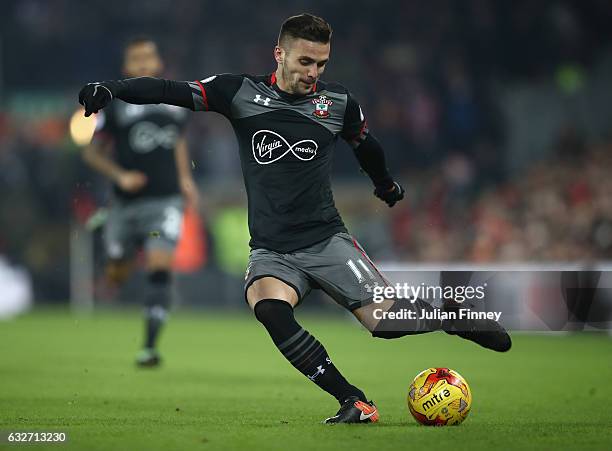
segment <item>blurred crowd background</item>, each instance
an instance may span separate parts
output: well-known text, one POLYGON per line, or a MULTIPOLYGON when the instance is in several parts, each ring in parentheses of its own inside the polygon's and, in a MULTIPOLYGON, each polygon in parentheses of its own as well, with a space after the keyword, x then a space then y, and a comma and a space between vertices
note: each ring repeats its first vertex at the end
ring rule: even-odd
MULTIPOLYGON (((371 130, 385 146, 391 171, 407 188, 408 198, 391 211, 374 198, 369 180, 361 174, 348 146, 338 146, 334 166, 334 186, 338 207, 347 224, 375 260, 395 262, 590 262, 611 260, 612 245, 612 3, 608 0, 572 1, 413 0, 407 1, 314 1, 260 2, 173 0, 5 0, 0 17, 0 256, 31 273, 36 299, 68 299, 69 293, 71 233, 108 199, 108 186, 82 164, 79 146, 72 140, 68 122, 77 109, 77 92, 85 82, 120 78, 122 44, 130 37, 145 34, 159 41, 169 78, 191 80, 222 72, 271 73, 275 68, 272 52, 281 22, 290 15, 308 11, 326 18, 334 29, 331 61, 323 79, 343 82, 361 102, 371 130)), ((247 259, 245 202, 234 134, 224 119, 214 114, 193 114, 188 130, 190 149, 203 200, 201 210, 207 255, 199 276, 229 274, 238 281, 247 259)))

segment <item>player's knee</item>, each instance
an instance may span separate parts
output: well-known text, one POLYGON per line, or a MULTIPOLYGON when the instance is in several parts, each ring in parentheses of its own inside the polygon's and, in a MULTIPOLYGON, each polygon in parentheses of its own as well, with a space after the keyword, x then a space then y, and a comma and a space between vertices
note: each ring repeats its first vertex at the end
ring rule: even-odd
POLYGON ((162 270, 150 271, 147 276, 148 284, 147 294, 145 300, 145 307, 151 307, 158 306, 165 309, 169 307, 170 301, 169 285, 171 277, 171 275, 169 271, 162 270))
POLYGON ((171 251, 164 249, 151 249, 147 252, 146 259, 146 267, 149 272, 165 271, 169 272, 171 270, 174 259, 174 255, 171 251))
POLYGON ((246 292, 247 301, 250 307, 254 310, 257 304, 264 300, 271 299, 284 301, 293 307, 293 306, 297 305, 299 299, 296 290, 292 287, 277 279, 269 277, 264 277, 251 283, 246 292))
POLYGON ((376 337, 374 334, 378 327, 381 321, 377 315, 376 310, 387 310, 389 307, 389 303, 385 301, 381 304, 369 304, 365 306, 359 308, 353 311, 352 313, 363 326, 376 337))
POLYGON ((254 314, 259 322, 265 325, 278 321, 284 320, 288 315, 293 317, 293 307, 286 301, 278 299, 263 299, 257 302, 256 302, 253 308, 254 314))
POLYGON ((157 285, 161 285, 166 286, 170 281, 170 272, 167 270, 153 270, 148 273, 148 279, 151 284, 157 285))

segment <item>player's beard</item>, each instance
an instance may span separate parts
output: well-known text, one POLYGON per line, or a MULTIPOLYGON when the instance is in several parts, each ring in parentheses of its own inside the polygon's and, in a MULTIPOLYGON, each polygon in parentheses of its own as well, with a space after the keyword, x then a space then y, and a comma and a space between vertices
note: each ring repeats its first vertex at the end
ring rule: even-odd
POLYGON ((295 94, 304 95, 304 96, 310 93, 312 89, 313 84, 309 84, 301 79, 301 77, 296 80, 292 86, 293 90, 295 94))
POLYGON ((290 80, 289 85, 294 94, 302 95, 306 95, 310 92, 311 86, 305 89, 299 84, 302 80, 302 76, 298 73, 294 73, 288 70, 286 66, 282 66, 282 73, 284 80, 290 80))

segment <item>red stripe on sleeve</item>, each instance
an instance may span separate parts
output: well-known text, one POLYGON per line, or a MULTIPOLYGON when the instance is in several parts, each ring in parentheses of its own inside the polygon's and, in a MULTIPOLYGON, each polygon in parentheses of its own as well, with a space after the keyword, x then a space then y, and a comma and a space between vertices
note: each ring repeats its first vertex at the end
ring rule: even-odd
POLYGON ((209 109, 206 92, 202 84, 197 80, 194 81, 197 83, 201 90, 203 99, 204 107, 205 105, 206 110, 210 110, 209 109))

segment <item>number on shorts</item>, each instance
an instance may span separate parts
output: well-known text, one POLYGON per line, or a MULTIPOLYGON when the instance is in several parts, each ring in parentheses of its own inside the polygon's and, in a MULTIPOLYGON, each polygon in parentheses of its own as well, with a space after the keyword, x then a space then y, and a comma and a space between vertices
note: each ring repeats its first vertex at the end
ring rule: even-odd
POLYGON ((171 206, 165 208, 164 213, 164 219, 162 225, 162 230, 166 236, 173 239, 177 239, 179 235, 180 231, 181 219, 181 213, 178 208, 171 206))

